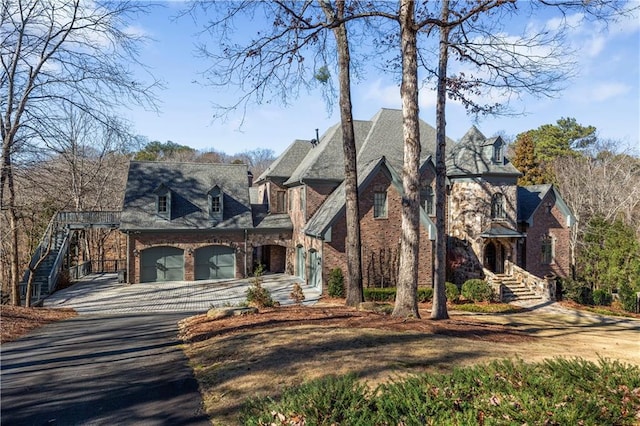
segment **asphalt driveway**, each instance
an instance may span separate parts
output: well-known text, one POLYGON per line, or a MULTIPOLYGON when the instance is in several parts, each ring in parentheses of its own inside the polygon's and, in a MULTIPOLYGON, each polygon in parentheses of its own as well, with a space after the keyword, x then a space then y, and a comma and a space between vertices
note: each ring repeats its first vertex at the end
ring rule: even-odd
MULTIPOLYGON (((147 284, 131 285, 118 284, 115 274, 92 276, 69 288, 54 294, 44 304, 48 307, 73 307, 80 315, 76 318, 47 325, 18 340, 0 345, 1 369, 1 422, 8 425, 122 425, 133 424, 156 425, 189 425, 210 424, 203 410, 198 386, 177 338, 178 321, 190 315, 204 312, 212 306, 236 305, 243 299, 249 281, 147 284)), ((265 277, 264 286, 270 289, 274 298, 282 303, 292 303, 287 297, 296 278, 283 275, 265 277)), ((319 296, 319 290, 303 287, 308 304, 319 296)))

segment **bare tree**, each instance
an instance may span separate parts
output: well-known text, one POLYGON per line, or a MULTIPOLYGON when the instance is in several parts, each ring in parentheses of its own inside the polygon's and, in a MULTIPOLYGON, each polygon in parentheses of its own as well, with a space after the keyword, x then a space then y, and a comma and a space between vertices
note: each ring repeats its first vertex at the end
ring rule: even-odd
POLYGON ((136 63, 137 49, 143 37, 127 30, 126 24, 129 19, 146 10, 148 6, 135 2, 110 3, 105 5, 77 0, 2 0, 0 12, 0 60, 3 72, 0 78, 0 127, 3 139, 0 178, 0 209, 7 212, 8 227, 10 231, 9 278, 13 304, 19 304, 17 287, 19 279, 18 236, 19 207, 16 203, 15 176, 19 154, 26 154, 42 140, 41 136, 56 127, 64 113, 64 105, 71 105, 89 115, 94 119, 108 126, 110 113, 125 102, 154 106, 153 90, 157 83, 143 84, 133 76, 133 71, 122 64, 136 63))
MULTIPOLYGON (((221 107, 222 111, 246 106, 248 101, 260 103, 267 99, 276 98, 286 105, 290 97, 297 95, 300 88, 312 88, 314 84, 323 83, 327 93, 334 93, 329 78, 319 70, 326 72, 332 55, 327 43, 327 32, 332 31, 335 38, 339 73, 340 110, 341 114, 345 171, 345 182, 347 233, 346 242, 347 264, 346 286, 347 292, 346 303, 353 306, 363 301, 361 252, 357 184, 357 171, 355 141, 352 116, 350 79, 352 62, 346 26, 346 22, 354 17, 345 17, 346 1, 331 2, 319 0, 320 9, 314 6, 314 1, 247 2, 240 4, 226 4, 221 18, 211 23, 209 28, 221 37, 223 47, 218 54, 203 46, 202 51, 218 65, 209 69, 210 83, 223 86, 232 83, 246 89, 246 93, 234 105, 221 107), (238 46, 229 40, 229 31, 232 19, 241 13, 256 13, 256 10, 267 12, 272 16, 273 26, 246 45, 238 46), (306 55, 312 58, 312 67, 307 66, 306 55)), ((332 105, 331 96, 326 96, 328 107, 332 105)), ((211 5, 200 2, 206 10, 211 5)))
POLYGON ((607 147, 600 145, 599 151, 583 156, 569 156, 557 158, 553 163, 553 170, 557 179, 557 183, 565 201, 572 211, 576 218, 576 222, 572 228, 571 241, 572 264, 575 268, 576 255, 580 248, 579 244, 585 231, 584 227, 592 217, 599 216, 608 221, 614 221, 620 218, 627 225, 635 228, 637 234, 640 235, 640 159, 624 153, 613 153, 617 143, 609 143, 607 147))

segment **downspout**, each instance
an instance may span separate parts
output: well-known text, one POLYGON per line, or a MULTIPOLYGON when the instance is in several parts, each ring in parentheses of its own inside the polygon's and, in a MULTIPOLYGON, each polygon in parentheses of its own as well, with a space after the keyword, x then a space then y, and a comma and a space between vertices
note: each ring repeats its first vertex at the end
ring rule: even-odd
POLYGON ((125 231, 126 239, 126 283, 129 284, 131 283, 130 262, 130 236, 128 230, 126 233, 125 231))
POLYGON ((244 241, 244 276, 245 278, 248 277, 247 270, 247 245, 248 235, 248 231, 246 228, 244 231, 245 236, 244 241))

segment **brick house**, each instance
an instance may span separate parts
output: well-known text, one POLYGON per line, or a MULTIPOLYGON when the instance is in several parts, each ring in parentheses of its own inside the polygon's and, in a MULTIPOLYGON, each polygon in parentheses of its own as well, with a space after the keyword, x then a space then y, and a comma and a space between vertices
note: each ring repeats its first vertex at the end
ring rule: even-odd
MULTIPOLYGON (((131 162, 120 229, 127 233, 130 283, 172 279, 194 280, 245 277, 261 262, 270 271, 297 275, 313 286, 323 286, 332 268, 346 268, 345 235, 344 163, 340 123, 327 130, 318 140, 293 142, 252 185, 245 165, 131 162)), ((569 233, 573 218, 556 189, 549 185, 520 188, 515 184, 520 174, 504 155, 504 143, 501 138, 486 138, 473 126, 458 143, 448 139, 448 175, 447 230, 449 245, 449 279, 460 282, 467 278, 505 272, 505 265, 516 264, 540 276, 551 272, 566 276, 570 262, 569 233)), ((394 286, 398 264, 401 218, 403 148, 402 115, 400 110, 381 109, 370 121, 354 121, 358 166, 358 182, 364 286, 394 286)), ((435 129, 420 121, 422 156, 420 162, 421 188, 419 285, 432 285, 434 226, 435 129)))
POLYGON ((250 191, 251 178, 246 165, 236 164, 136 162, 132 161, 129 168, 121 218, 120 230, 127 235, 127 274, 129 283, 178 280, 226 279, 247 276, 252 270, 256 255, 260 255, 272 268, 284 270, 286 252, 290 245, 292 226, 288 214, 270 214, 260 205, 252 206, 252 195, 257 196, 257 191, 250 191), (253 248, 261 247, 260 253, 253 248))

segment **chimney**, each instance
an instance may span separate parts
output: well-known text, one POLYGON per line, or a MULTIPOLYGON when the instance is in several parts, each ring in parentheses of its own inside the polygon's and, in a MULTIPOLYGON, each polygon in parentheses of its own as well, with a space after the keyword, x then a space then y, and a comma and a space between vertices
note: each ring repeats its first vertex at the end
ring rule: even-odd
POLYGON ((248 171, 248 186, 251 187, 252 187, 253 183, 253 173, 250 171, 248 171))

